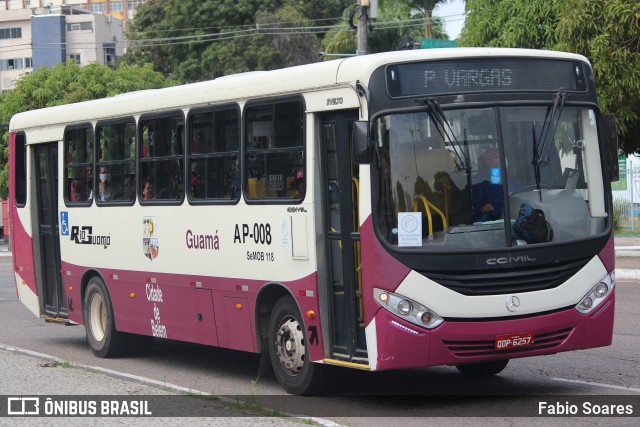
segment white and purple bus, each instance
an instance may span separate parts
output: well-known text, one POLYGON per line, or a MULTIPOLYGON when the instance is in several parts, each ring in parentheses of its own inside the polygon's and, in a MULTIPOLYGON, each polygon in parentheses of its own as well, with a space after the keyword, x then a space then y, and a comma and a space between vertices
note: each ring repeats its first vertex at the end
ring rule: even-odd
POLYGON ((98 357, 115 357, 149 346, 159 337, 270 355, 278 381, 289 393, 310 394, 320 389, 324 364, 374 371, 452 364, 465 375, 497 375, 511 359, 610 345, 613 336, 615 285, 610 182, 617 162, 615 125, 599 112, 591 65, 580 55, 536 50, 461 48, 405 51, 354 57, 273 71, 241 74, 189 85, 133 93, 17 114, 10 122, 10 213, 14 268, 18 297, 34 314, 66 324, 84 324, 89 345, 98 357))

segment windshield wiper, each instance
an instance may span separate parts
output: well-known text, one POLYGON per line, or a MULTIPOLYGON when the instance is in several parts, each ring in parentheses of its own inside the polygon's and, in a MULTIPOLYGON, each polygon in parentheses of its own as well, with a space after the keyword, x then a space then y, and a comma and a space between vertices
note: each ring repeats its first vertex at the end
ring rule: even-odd
POLYGON ((446 117, 438 102, 429 97, 421 100, 427 107, 427 111, 432 120, 436 123, 436 127, 445 144, 451 146, 456 157, 455 161, 457 169, 460 170, 470 171, 470 162, 467 154, 461 146, 448 122, 446 117))
POLYGON ((534 170, 534 175, 536 184, 536 188, 539 194, 540 202, 542 202, 542 194, 540 186, 541 181, 540 162, 538 147, 538 142, 536 136, 535 121, 533 121, 532 128, 533 141, 532 145, 533 149, 532 163, 534 170))
POLYGON ((539 195, 540 201, 542 201, 541 182, 541 172, 540 167, 549 164, 549 155, 560 120, 566 97, 566 93, 562 92, 558 92, 554 94, 554 104, 549 110, 548 108, 539 138, 536 137, 535 120, 533 122, 533 127, 532 131, 533 137, 532 145, 533 149, 533 157, 532 164, 534 168, 534 173, 536 184, 536 188, 539 195))
POLYGON ((540 140, 536 142, 538 155, 537 162, 540 164, 544 165, 548 164, 550 150, 553 145, 553 142, 556 131, 559 124, 566 97, 566 93, 562 92, 558 92, 554 94, 554 103, 551 109, 548 110, 543 125, 540 136, 540 140), (553 128, 551 134, 548 133, 553 128))

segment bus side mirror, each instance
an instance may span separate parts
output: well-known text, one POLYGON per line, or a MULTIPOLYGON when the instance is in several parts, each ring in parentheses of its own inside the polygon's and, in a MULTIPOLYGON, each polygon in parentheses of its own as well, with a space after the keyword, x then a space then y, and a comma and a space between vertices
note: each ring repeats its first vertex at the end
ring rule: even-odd
POLYGON ((369 137, 370 121, 356 121, 353 123, 352 144, 352 150, 353 162, 357 164, 370 164, 373 160, 373 145, 369 137))
POLYGON ((610 179, 612 182, 619 181, 618 144, 618 135, 615 114, 603 114, 604 124, 605 141, 609 156, 609 161, 610 179))

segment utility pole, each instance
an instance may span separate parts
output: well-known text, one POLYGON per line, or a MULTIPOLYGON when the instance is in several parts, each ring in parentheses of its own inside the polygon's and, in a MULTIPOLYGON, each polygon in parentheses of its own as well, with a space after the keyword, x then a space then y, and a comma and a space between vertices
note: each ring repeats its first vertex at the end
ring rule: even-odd
POLYGON ((359 6, 357 10, 358 15, 357 18, 357 38, 358 44, 356 54, 359 55, 364 55, 368 53, 368 21, 368 16, 367 16, 370 3, 370 0, 359 0, 359 6))

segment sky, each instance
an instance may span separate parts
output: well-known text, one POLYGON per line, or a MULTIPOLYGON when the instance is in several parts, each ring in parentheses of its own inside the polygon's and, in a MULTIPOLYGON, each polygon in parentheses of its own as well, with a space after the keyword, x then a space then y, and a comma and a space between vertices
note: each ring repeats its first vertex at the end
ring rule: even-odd
POLYGON ((434 10, 433 15, 443 18, 445 24, 445 28, 451 40, 455 40, 460 34, 464 21, 464 4, 463 0, 450 0, 444 3, 439 3, 434 10))

